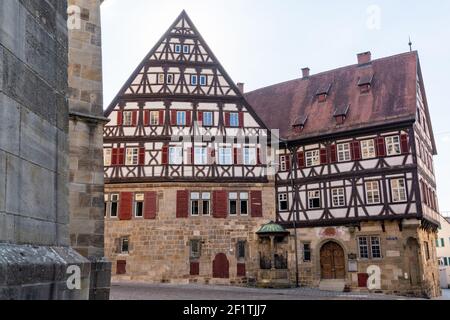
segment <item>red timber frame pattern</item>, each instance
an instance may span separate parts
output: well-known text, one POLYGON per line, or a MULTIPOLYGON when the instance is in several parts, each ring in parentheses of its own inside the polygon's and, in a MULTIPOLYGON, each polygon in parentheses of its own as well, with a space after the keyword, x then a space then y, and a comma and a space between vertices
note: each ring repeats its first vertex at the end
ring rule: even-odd
POLYGON ((412 125, 413 120, 402 124, 385 125, 377 128, 370 128, 331 136, 292 142, 288 143, 290 163, 285 172, 279 172, 276 176, 276 197, 277 201, 280 194, 288 194, 288 212, 281 212, 277 202, 277 221, 287 228, 298 227, 303 228, 324 226, 351 225, 359 226, 362 221, 380 221, 393 220, 398 221, 401 229, 401 220, 411 218, 423 219, 421 224, 435 226, 440 223, 431 217, 425 215, 420 204, 422 201, 418 173, 415 139, 415 132, 412 125), (392 176, 405 179, 407 200, 402 203, 404 209, 400 211, 396 208, 397 203, 388 202, 393 197, 390 193, 390 180, 392 176), (361 150, 355 141, 365 140, 366 136, 372 136, 375 142, 376 157, 369 160, 372 164, 368 167, 362 164, 361 150), (344 188, 345 217, 334 217, 332 213, 333 206, 331 192, 335 187, 334 182, 340 182, 337 188, 344 188), (384 143, 385 136, 400 136, 401 154, 396 156, 399 160, 393 166, 389 160, 384 143), (381 204, 369 205, 366 198, 365 182, 370 181, 370 177, 376 177, 380 187, 381 204), (320 165, 306 169, 304 156, 305 150, 304 146, 319 144, 324 147, 320 150, 320 165), (344 170, 339 168, 336 150, 336 141, 346 141, 351 144, 351 160, 347 162, 344 170), (308 191, 320 190, 321 208, 312 210, 308 208, 308 191), (381 207, 379 211, 374 213, 370 206, 381 207), (309 185, 320 186, 313 189, 308 189, 309 185), (347 188, 351 190, 349 197, 347 188))
MULTIPOLYGON (((260 155, 256 165, 245 165, 235 150, 233 165, 219 165, 215 155, 219 145, 215 140, 215 136, 222 136, 233 145, 240 142, 237 137, 245 137, 245 143, 255 142, 259 146, 263 135, 270 136, 268 129, 253 110, 212 52, 184 10, 134 72, 107 109, 104 115, 111 118, 113 113, 117 114, 117 125, 106 125, 104 132, 105 148, 112 149, 115 155, 110 167, 105 167, 105 183, 166 182, 174 181, 179 182, 268 182, 265 168, 260 155), (182 165, 170 165, 168 159, 168 150, 172 142, 172 135, 178 133, 189 136, 193 144, 198 135, 209 137, 210 141, 206 143, 208 150, 208 164, 194 165, 193 156, 183 154, 186 160, 182 165), (140 161, 138 165, 125 165, 126 148, 140 148, 140 161), (213 112, 213 126, 201 128, 201 133, 195 123, 203 120, 204 112, 213 112), (158 123, 150 124, 150 110, 145 106, 160 104, 159 109, 154 109, 158 114, 158 123), (176 54, 174 47, 178 42, 183 50, 184 43, 190 43, 189 54, 176 54), (186 111, 186 125, 177 125, 176 117, 177 111, 186 111), (201 70, 209 70, 206 85, 199 85, 201 70), (132 112, 131 125, 124 126, 123 111, 132 112), (230 113, 238 113, 238 126, 231 128, 230 113), (173 83, 159 83, 160 76, 166 79, 168 75, 172 75, 173 83), (188 84, 191 75, 196 75, 198 84, 194 86, 188 84), (251 125, 243 125, 246 114, 254 120, 251 125), (179 108, 180 103, 188 104, 191 109, 179 108), (153 72, 153 68, 159 68, 163 73, 153 72), (187 70, 196 70, 194 74, 186 74, 187 70), (230 111, 229 105, 235 106, 235 111, 230 111), (231 135, 230 129, 235 130, 231 135), (129 104, 135 106, 130 109, 129 104)), ((258 155, 266 151, 258 148, 258 155)))

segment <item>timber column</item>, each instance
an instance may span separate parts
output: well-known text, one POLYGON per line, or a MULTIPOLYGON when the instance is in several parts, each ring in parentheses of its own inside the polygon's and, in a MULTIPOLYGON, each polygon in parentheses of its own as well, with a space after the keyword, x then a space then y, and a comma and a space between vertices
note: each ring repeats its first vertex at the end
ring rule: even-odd
POLYGON ((103 131, 104 125, 108 120, 103 117, 101 29, 100 5, 102 0, 69 0, 69 18, 73 22, 69 29, 69 64, 68 68, 69 88, 69 113, 70 117, 69 132, 70 164, 69 204, 70 218, 70 240, 73 248, 91 261, 91 273, 90 300, 109 299, 111 264, 104 257, 104 212, 103 131))

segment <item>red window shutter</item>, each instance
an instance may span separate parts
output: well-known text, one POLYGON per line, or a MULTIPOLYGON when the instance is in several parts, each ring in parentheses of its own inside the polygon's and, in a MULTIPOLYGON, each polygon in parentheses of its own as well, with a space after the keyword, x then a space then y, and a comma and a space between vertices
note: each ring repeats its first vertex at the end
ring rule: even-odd
POLYGON ((164 110, 160 110, 159 113, 159 125, 162 126, 164 125, 164 115, 165 111, 164 110))
POLYGON ((257 153, 257 165, 261 165, 262 164, 261 149, 259 148, 258 147, 256 151, 257 153))
POLYGON ((123 111, 117 111, 117 125, 119 126, 123 125, 123 111))
POLYGON ((144 110, 144 126, 149 126, 150 124, 150 110, 144 110))
POLYGON ((225 112, 225 126, 228 127, 230 126, 230 114, 229 112, 225 112))
POLYGON ((245 263, 238 263, 237 266, 237 277, 245 277, 246 275, 246 267, 245 263))
POLYGON ((172 126, 176 126, 177 124, 177 111, 173 110, 171 112, 171 124, 172 126))
POLYGON ((214 191, 213 194, 213 217, 216 218, 226 218, 228 213, 228 195, 226 191, 214 191))
POLYGON ((351 150, 352 160, 361 160, 361 151, 360 142, 358 141, 353 141, 351 144, 351 150))
POLYGON ((124 165, 125 163, 125 148, 119 148, 118 151, 118 160, 117 164, 120 165, 124 165))
POLYGON ((117 148, 113 148, 112 151, 111 164, 114 166, 118 165, 118 150, 117 148))
POLYGON ((168 163, 168 146, 163 146, 162 151, 162 163, 163 165, 167 165, 168 163))
POLYGON ((330 157, 331 163, 336 163, 337 161, 337 146, 335 145, 331 145, 330 148, 330 157))
POLYGON ((323 164, 327 164, 328 160, 327 162, 327 150, 325 149, 321 149, 320 152, 320 162, 323 166, 323 164))
POLYGON ((198 276, 200 274, 199 269, 199 262, 190 262, 190 275, 194 276, 198 276))
POLYGON ((186 126, 189 126, 187 127, 191 126, 192 112, 190 111, 186 111, 186 126))
POLYGON ((157 192, 146 192, 144 195, 144 219, 154 219, 156 218, 157 210, 157 192))
POLYGON ((198 117, 197 121, 203 123, 203 112, 202 111, 198 111, 198 117))
POLYGON ((408 136, 407 134, 402 134, 401 137, 401 148, 402 154, 406 154, 409 153, 409 149, 408 136))
POLYGON ((145 165, 145 153, 146 151, 144 147, 141 147, 139 150, 139 165, 145 165))
POLYGON ((122 220, 131 220, 132 216, 133 193, 127 192, 124 192, 120 193, 119 219, 122 220))
POLYGON ((376 139, 377 148, 377 155, 378 157, 382 157, 386 156, 385 139, 382 137, 380 137, 376 139))
POLYGON ((239 127, 242 128, 244 127, 244 112, 240 111, 242 112, 239 112, 239 127))
POLYGON ((262 191, 251 191, 251 216, 254 217, 263 217, 262 208, 262 191))
POLYGON ((303 151, 302 151, 298 153, 298 164, 299 168, 304 168, 305 166, 305 156, 303 151))
POLYGON ((194 148, 190 147, 188 148, 187 149, 187 164, 189 165, 194 163, 194 148))
POLYGON ((240 159, 240 150, 242 149, 238 148, 234 148, 233 150, 234 162, 235 165, 241 164, 243 162, 240 159))
POLYGON ((189 199, 189 192, 186 190, 180 190, 178 191, 177 192, 177 196, 176 217, 179 218, 186 218, 188 217, 189 209, 189 203, 188 205, 189 199))
POLYGON ((137 125, 137 111, 133 111, 132 114, 132 125, 135 126, 137 125))
POLYGON ((290 171, 291 169, 291 157, 288 153, 288 155, 285 155, 286 169, 286 171, 290 171))

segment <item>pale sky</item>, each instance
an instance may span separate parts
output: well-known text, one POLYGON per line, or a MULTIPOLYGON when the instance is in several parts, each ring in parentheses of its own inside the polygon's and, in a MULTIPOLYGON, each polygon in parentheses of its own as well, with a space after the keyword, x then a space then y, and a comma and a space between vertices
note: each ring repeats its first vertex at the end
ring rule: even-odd
POLYGON ((352 0, 341 1, 310 0, 163 0, 107 0, 102 6, 104 88, 105 109, 133 71, 173 22, 184 8, 234 82, 244 82, 247 91, 300 77, 301 68, 308 66, 313 74, 339 67, 356 63, 356 53, 370 51, 374 59, 409 51, 408 39, 411 35, 414 50, 418 50, 439 154, 435 159, 438 192, 441 212, 450 211, 450 170, 447 166, 450 162, 450 107, 448 95, 450 88, 450 0, 378 1, 352 0))

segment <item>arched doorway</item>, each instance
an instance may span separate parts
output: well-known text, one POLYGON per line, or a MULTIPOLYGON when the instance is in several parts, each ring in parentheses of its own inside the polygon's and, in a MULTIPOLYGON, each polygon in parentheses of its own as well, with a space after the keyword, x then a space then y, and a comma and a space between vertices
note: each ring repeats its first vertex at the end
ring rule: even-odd
POLYGON ((217 254, 213 262, 213 278, 222 278, 226 279, 229 278, 229 263, 227 258, 225 254, 221 253, 220 253, 218 254, 217 254))
POLYGON ((421 279, 420 280, 419 258, 419 254, 420 248, 417 239, 413 238, 410 238, 407 240, 405 256, 406 260, 406 270, 409 270, 409 278, 411 286, 416 286, 420 285, 421 279))
POLYGON ((332 279, 345 279, 345 257, 343 248, 335 242, 328 242, 321 247, 320 254, 321 278, 325 280, 332 279))

